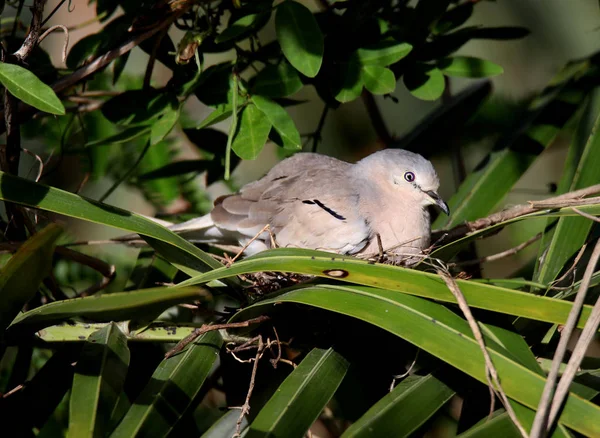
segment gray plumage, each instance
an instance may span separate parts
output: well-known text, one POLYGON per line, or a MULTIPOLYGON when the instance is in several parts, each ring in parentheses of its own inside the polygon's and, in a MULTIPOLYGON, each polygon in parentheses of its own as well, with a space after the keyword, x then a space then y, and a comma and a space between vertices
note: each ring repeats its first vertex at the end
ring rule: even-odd
MULTIPOLYGON (((245 185, 238 193, 216 199, 214 210, 208 215, 169 227, 190 241, 225 244, 244 245, 254 237, 268 224, 278 246, 306 248, 367 257, 379 254, 378 233, 384 250, 398 259, 419 253, 430 244, 430 217, 426 206, 436 204, 448 214, 448 208, 436 193, 440 183, 432 164, 421 156, 404 150, 390 149, 377 152, 353 164, 322 155, 311 153, 299 153, 278 163, 260 180, 245 185)), ((271 247, 269 232, 263 232, 245 251, 249 255, 271 247)))

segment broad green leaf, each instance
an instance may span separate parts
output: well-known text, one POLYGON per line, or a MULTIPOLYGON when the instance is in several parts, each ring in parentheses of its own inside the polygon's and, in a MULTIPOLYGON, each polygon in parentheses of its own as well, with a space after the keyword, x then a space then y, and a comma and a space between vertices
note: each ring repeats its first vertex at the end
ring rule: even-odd
MULTIPOLYGON (((549 244, 543 246, 539 251, 543 251, 539 268, 533 280, 543 284, 548 284, 555 279, 571 257, 583 246, 594 222, 584 217, 564 217, 559 219, 556 228, 553 233, 549 244)), ((572 180, 569 190, 576 190, 600 183, 600 175, 598 171, 600 164, 600 112, 598 112, 595 122, 572 180)))
POLYGON ((130 356, 126 337, 115 324, 111 323, 102 329, 93 333, 88 339, 84 345, 76 365, 70 399, 70 406, 69 425, 67 437, 79 438, 88 437, 105 437, 108 431, 107 427, 126 378, 130 356))
POLYGON ((153 237, 159 241, 165 242, 168 246, 187 254, 191 258, 196 261, 194 268, 189 268, 185 266, 176 266, 189 274, 197 273, 199 269, 213 269, 222 265, 189 242, 162 226, 153 221, 135 213, 105 204, 68 192, 1 172, 0 173, 0 199, 18 204, 40 209, 72 217, 117 228, 145 236, 153 237))
POLYGON ((242 111, 238 129, 233 140, 232 147, 233 151, 242 159, 251 160, 256 159, 267 141, 268 135, 272 125, 265 113, 253 105, 248 105, 242 111))
POLYGON ((62 232, 62 228, 55 224, 51 224, 27 240, 16 252, 3 267, 0 271, 0 334, 0 339, 2 339, 4 331, 18 314, 26 303, 34 297, 43 279, 50 274, 52 267, 52 258, 56 241, 62 232))
POLYGON ((211 331, 201 336, 188 346, 184 351, 162 361, 153 374, 148 383, 120 423, 110 436, 112 438, 142 436, 166 436, 190 406, 196 402, 202 386, 218 357, 223 341, 218 331, 211 331))
MULTIPOLYGON (((198 327, 174 325, 169 325, 158 322, 143 326, 139 328, 134 328, 127 320, 118 324, 126 332, 126 337, 129 342, 149 342, 172 343, 179 342, 194 331, 198 327)), ((103 328, 109 323, 87 323, 69 321, 44 328, 35 332, 35 336, 45 342, 54 342, 58 343, 73 342, 83 342, 94 332, 103 328)))
POLYGON ((294 122, 285 109, 278 104, 267 98, 260 96, 253 96, 252 101, 260 111, 262 111, 282 139, 284 148, 292 150, 300 150, 302 147, 300 135, 296 127, 294 122))
POLYGON ((235 39, 251 30, 257 20, 262 14, 255 13, 257 14, 251 14, 244 16, 232 23, 220 34, 215 38, 215 43, 219 44, 228 41, 235 39))
POLYGON ((65 115, 65 109, 62 103, 53 90, 28 70, 17 65, 0 62, 0 82, 11 94, 25 103, 39 110, 52 114, 61 115, 65 115))
POLYGON ((375 65, 362 66, 361 73, 361 77, 365 87, 373 94, 380 95, 392 93, 395 89, 396 83, 396 79, 393 72, 387 68, 375 65))
MULTIPOLYGON (((237 428, 237 423, 240 413, 235 409, 231 409, 215 422, 200 438, 220 438, 234 436, 237 428)), ((246 417, 244 417, 239 428, 243 431, 248 426, 248 421, 246 417)))
POLYGON ((302 438, 333 396, 345 375, 347 371, 349 364, 344 358, 332 349, 325 350, 316 348, 311 351, 285 380, 249 426, 247 438, 278 436, 302 438))
POLYGON ((374 405, 342 435, 343 438, 384 436, 409 436, 434 414, 454 395, 454 391, 431 375, 424 376, 409 376, 374 405))
POLYGON ((197 127, 195 128, 199 130, 208 127, 225 120, 231 117, 233 110, 231 104, 221 104, 204 119, 197 127))
POLYGON ((303 87, 302 81, 296 69, 284 60, 276 65, 268 65, 256 75, 252 89, 252 93, 273 98, 281 97, 285 97, 295 93, 303 87))
POLYGON ((85 144, 85 147, 107 146, 108 145, 123 144, 139 138, 148 134, 152 131, 150 126, 143 126, 141 127, 131 127, 124 130, 116 134, 103 138, 91 141, 85 144))
POLYGON ((283 53, 290 64, 303 74, 309 77, 315 77, 319 72, 322 62, 324 50, 324 39, 320 29, 311 11, 303 5, 292 0, 286 0, 277 7, 275 22, 277 37, 283 53))
MULTIPOLYGON (((218 269, 182 282, 180 286, 198 284, 235 275, 265 271, 288 272, 318 276, 358 284, 383 288, 393 291, 441 301, 455 303, 455 299, 439 276, 421 271, 393 266, 378 264, 370 264, 366 261, 344 256, 332 256, 328 253, 308 250, 280 248, 263 252, 236 263, 230 267, 218 269)), ((470 306, 547 322, 564 323, 572 306, 569 302, 470 281, 456 280, 470 306)), ((590 306, 585 306, 577 326, 582 328, 589 316, 590 306)))
POLYGON ((410 92, 414 96, 422 100, 436 100, 441 96, 445 88, 444 76, 440 70, 434 67, 422 64, 418 64, 407 70, 403 77, 404 83, 407 88, 410 92))
POLYGON ((437 66, 445 75, 450 76, 475 78, 479 78, 495 76, 503 73, 503 68, 500 66, 489 61, 483 60, 478 58, 466 56, 457 56, 450 58, 446 58, 438 61, 437 66))
MULTIPOLYGON (((245 320, 257 314, 262 314, 276 305, 281 306, 285 303, 303 304, 350 316, 372 324, 400 337, 435 356, 487 385, 485 363, 478 342, 474 339, 466 321, 440 304, 395 292, 357 286, 311 286, 286 292, 273 298, 262 301, 247 308, 236 314, 232 321, 245 320)), ((507 396, 531 409, 536 409, 545 383, 545 377, 529 370, 497 350, 494 342, 486 341, 487 348, 507 396)), ((568 427, 586 436, 596 436, 600 434, 600 407, 571 393, 566 402, 559 422, 568 427)))
POLYGON ((363 81, 361 73, 361 68, 358 63, 351 59, 348 63, 344 63, 340 65, 335 76, 335 82, 333 82, 331 86, 335 99, 340 102, 344 103, 352 101, 359 97, 363 88, 363 81))
POLYGON ((358 49, 356 53, 356 57, 361 65, 370 65, 387 66, 395 63, 407 56, 412 51, 412 45, 405 43, 400 43, 392 39, 386 39, 374 45, 358 49))
POLYGON ((197 287, 160 287, 126 292, 122 292, 57 301, 43 305, 19 315, 13 322, 10 327, 11 332, 23 330, 35 330, 73 318, 84 318, 95 321, 121 321, 139 318, 151 313, 163 310, 177 304, 195 299, 203 301, 209 301, 213 298, 206 289, 197 287))

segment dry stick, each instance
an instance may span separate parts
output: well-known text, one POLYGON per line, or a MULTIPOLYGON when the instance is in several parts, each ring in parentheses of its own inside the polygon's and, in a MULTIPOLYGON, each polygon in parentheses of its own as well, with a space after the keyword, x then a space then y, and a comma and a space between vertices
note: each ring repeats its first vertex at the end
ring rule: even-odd
MULTIPOLYGON (((567 320, 561 333, 561 337, 557 347, 541 398, 538 406, 537 411, 531 431, 531 438, 540 438, 546 436, 547 428, 552 425, 554 419, 549 422, 549 413, 551 400, 555 397, 555 389, 561 363, 567 350, 568 344, 581 312, 594 269, 600 256, 600 239, 595 247, 583 277, 581 285, 577 293, 567 320)), ((585 327, 587 329, 592 318, 591 315, 585 327)), ((553 410, 555 405, 553 400, 552 404, 553 410)), ((565 381, 563 372, 563 378, 561 382, 565 381)), ((557 409, 554 410, 555 416, 557 409)), ((574 355, 570 358, 573 360, 574 355)))
POLYGON ((260 237, 262 233, 268 230, 269 230, 270 226, 271 225, 267 224, 252 238, 242 247, 234 257, 230 259, 226 266, 229 267, 234 263, 236 259, 240 257, 243 253, 250 245, 253 242, 258 238, 260 237))
MULTIPOLYGON (((571 266, 562 276, 555 280, 551 283, 551 289, 561 289, 559 288, 554 287, 554 285, 559 284, 569 276, 576 268, 583 255, 584 254, 587 247, 587 243, 585 243, 580 249, 574 261, 571 266)), ((573 210, 576 211, 576 209, 573 210)), ((574 277, 575 279, 575 274, 574 277)))
POLYGON ((588 213, 582 211, 574 207, 571 209, 576 213, 586 218, 596 222, 600 222, 600 218, 592 215, 588 213))
POLYGON ((528 434, 519 421, 501 385, 497 371, 486 348, 484 339, 476 320, 473 316, 467 303, 455 280, 445 268, 437 267, 437 272, 441 277, 455 298, 469 325, 472 331, 474 336, 480 347, 484 357, 486 368, 486 377, 490 389, 491 401, 490 413, 493 412, 494 398, 494 392, 498 395, 502 402, 505 408, 507 413, 523 437, 527 438, 528 434))
MULTIPOLYGON (((448 234, 447 238, 451 241, 464 236, 472 232, 484 229, 503 222, 512 219, 542 210, 585 205, 589 204, 600 203, 600 198, 591 198, 594 200, 580 199, 584 197, 600 193, 600 183, 586 188, 566 193, 562 195, 539 201, 531 201, 526 204, 522 204, 490 215, 484 218, 458 225, 448 230, 442 231, 448 234)), ((442 230, 436 233, 439 235, 442 230)))
MULTIPOLYGON (((570 386, 590 344, 592 342, 600 324, 600 297, 596 302, 588 319, 572 354, 559 382, 551 404, 547 430, 550 430, 557 419, 558 414, 569 391, 570 386)), ((582 295, 585 295, 589 287, 593 273, 600 257, 600 239, 595 247, 583 277, 580 289, 576 298, 583 289, 582 295)), ((565 336, 564 329, 560 336, 567 339, 571 336, 565 336)))
POLYGON ((172 349, 165 354, 165 358, 171 357, 185 348, 190 343, 203 334, 211 331, 224 329, 249 327, 249 325, 263 322, 270 319, 271 317, 264 315, 241 322, 237 323, 214 324, 214 325, 205 324, 195 330, 189 335, 183 339, 172 349))
POLYGON ((478 264, 486 262, 495 261, 509 256, 514 255, 518 252, 529 246, 541 238, 542 234, 543 233, 539 233, 526 241, 514 247, 504 251, 488 256, 483 257, 479 259, 469 260, 463 262, 459 262, 454 264, 450 264, 449 266, 465 266, 478 264))
POLYGON ((14 55, 20 63, 25 61, 37 44, 41 29, 42 24, 43 12, 46 0, 35 0, 32 8, 33 16, 29 32, 22 45, 14 55))
POLYGON ((261 356, 264 349, 264 344, 262 338, 262 336, 258 336, 258 346, 256 355, 254 361, 249 387, 246 398, 244 404, 241 408, 241 412, 239 417, 236 423, 236 431, 232 438, 241 437, 241 425, 246 414, 248 414, 250 410, 250 406, 249 402, 255 385, 255 380, 259 361, 261 356))

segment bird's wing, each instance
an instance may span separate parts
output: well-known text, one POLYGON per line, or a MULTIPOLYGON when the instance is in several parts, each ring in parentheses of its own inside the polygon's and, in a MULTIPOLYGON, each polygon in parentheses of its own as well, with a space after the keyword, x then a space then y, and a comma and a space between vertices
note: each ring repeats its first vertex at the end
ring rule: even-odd
MULTIPOLYGON (((242 238, 250 238, 258 234, 265 225, 269 224, 279 246, 286 246, 327 250, 342 253, 354 253, 361 250, 367 243, 370 237, 370 227, 360 215, 357 206, 359 196, 348 177, 349 164, 332 158, 314 154, 297 154, 276 166, 262 179, 244 186, 238 194, 225 197, 218 201, 211 214, 214 223, 222 229, 240 233, 242 238)), ((268 233, 260 237, 268 240, 268 233)))

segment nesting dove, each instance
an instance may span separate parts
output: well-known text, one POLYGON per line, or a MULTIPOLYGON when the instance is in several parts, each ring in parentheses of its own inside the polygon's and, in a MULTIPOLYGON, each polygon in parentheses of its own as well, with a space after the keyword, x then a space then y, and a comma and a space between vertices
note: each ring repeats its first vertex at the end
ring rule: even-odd
POLYGON ((278 163, 262 178, 243 187, 238 193, 218 198, 213 209, 208 215, 168 227, 192 242, 244 245, 261 233, 245 250, 245 254, 253 254, 271 248, 273 237, 277 246, 314 249, 362 257, 373 257, 380 254, 380 242, 384 252, 395 261, 409 260, 411 255, 420 254, 430 243, 430 216, 427 206, 436 205, 448 215, 448 205, 438 196, 439 179, 431 163, 420 155, 399 149, 389 149, 376 152, 353 164, 315 153, 299 153, 278 163), (263 230, 268 223, 271 234, 263 230))

